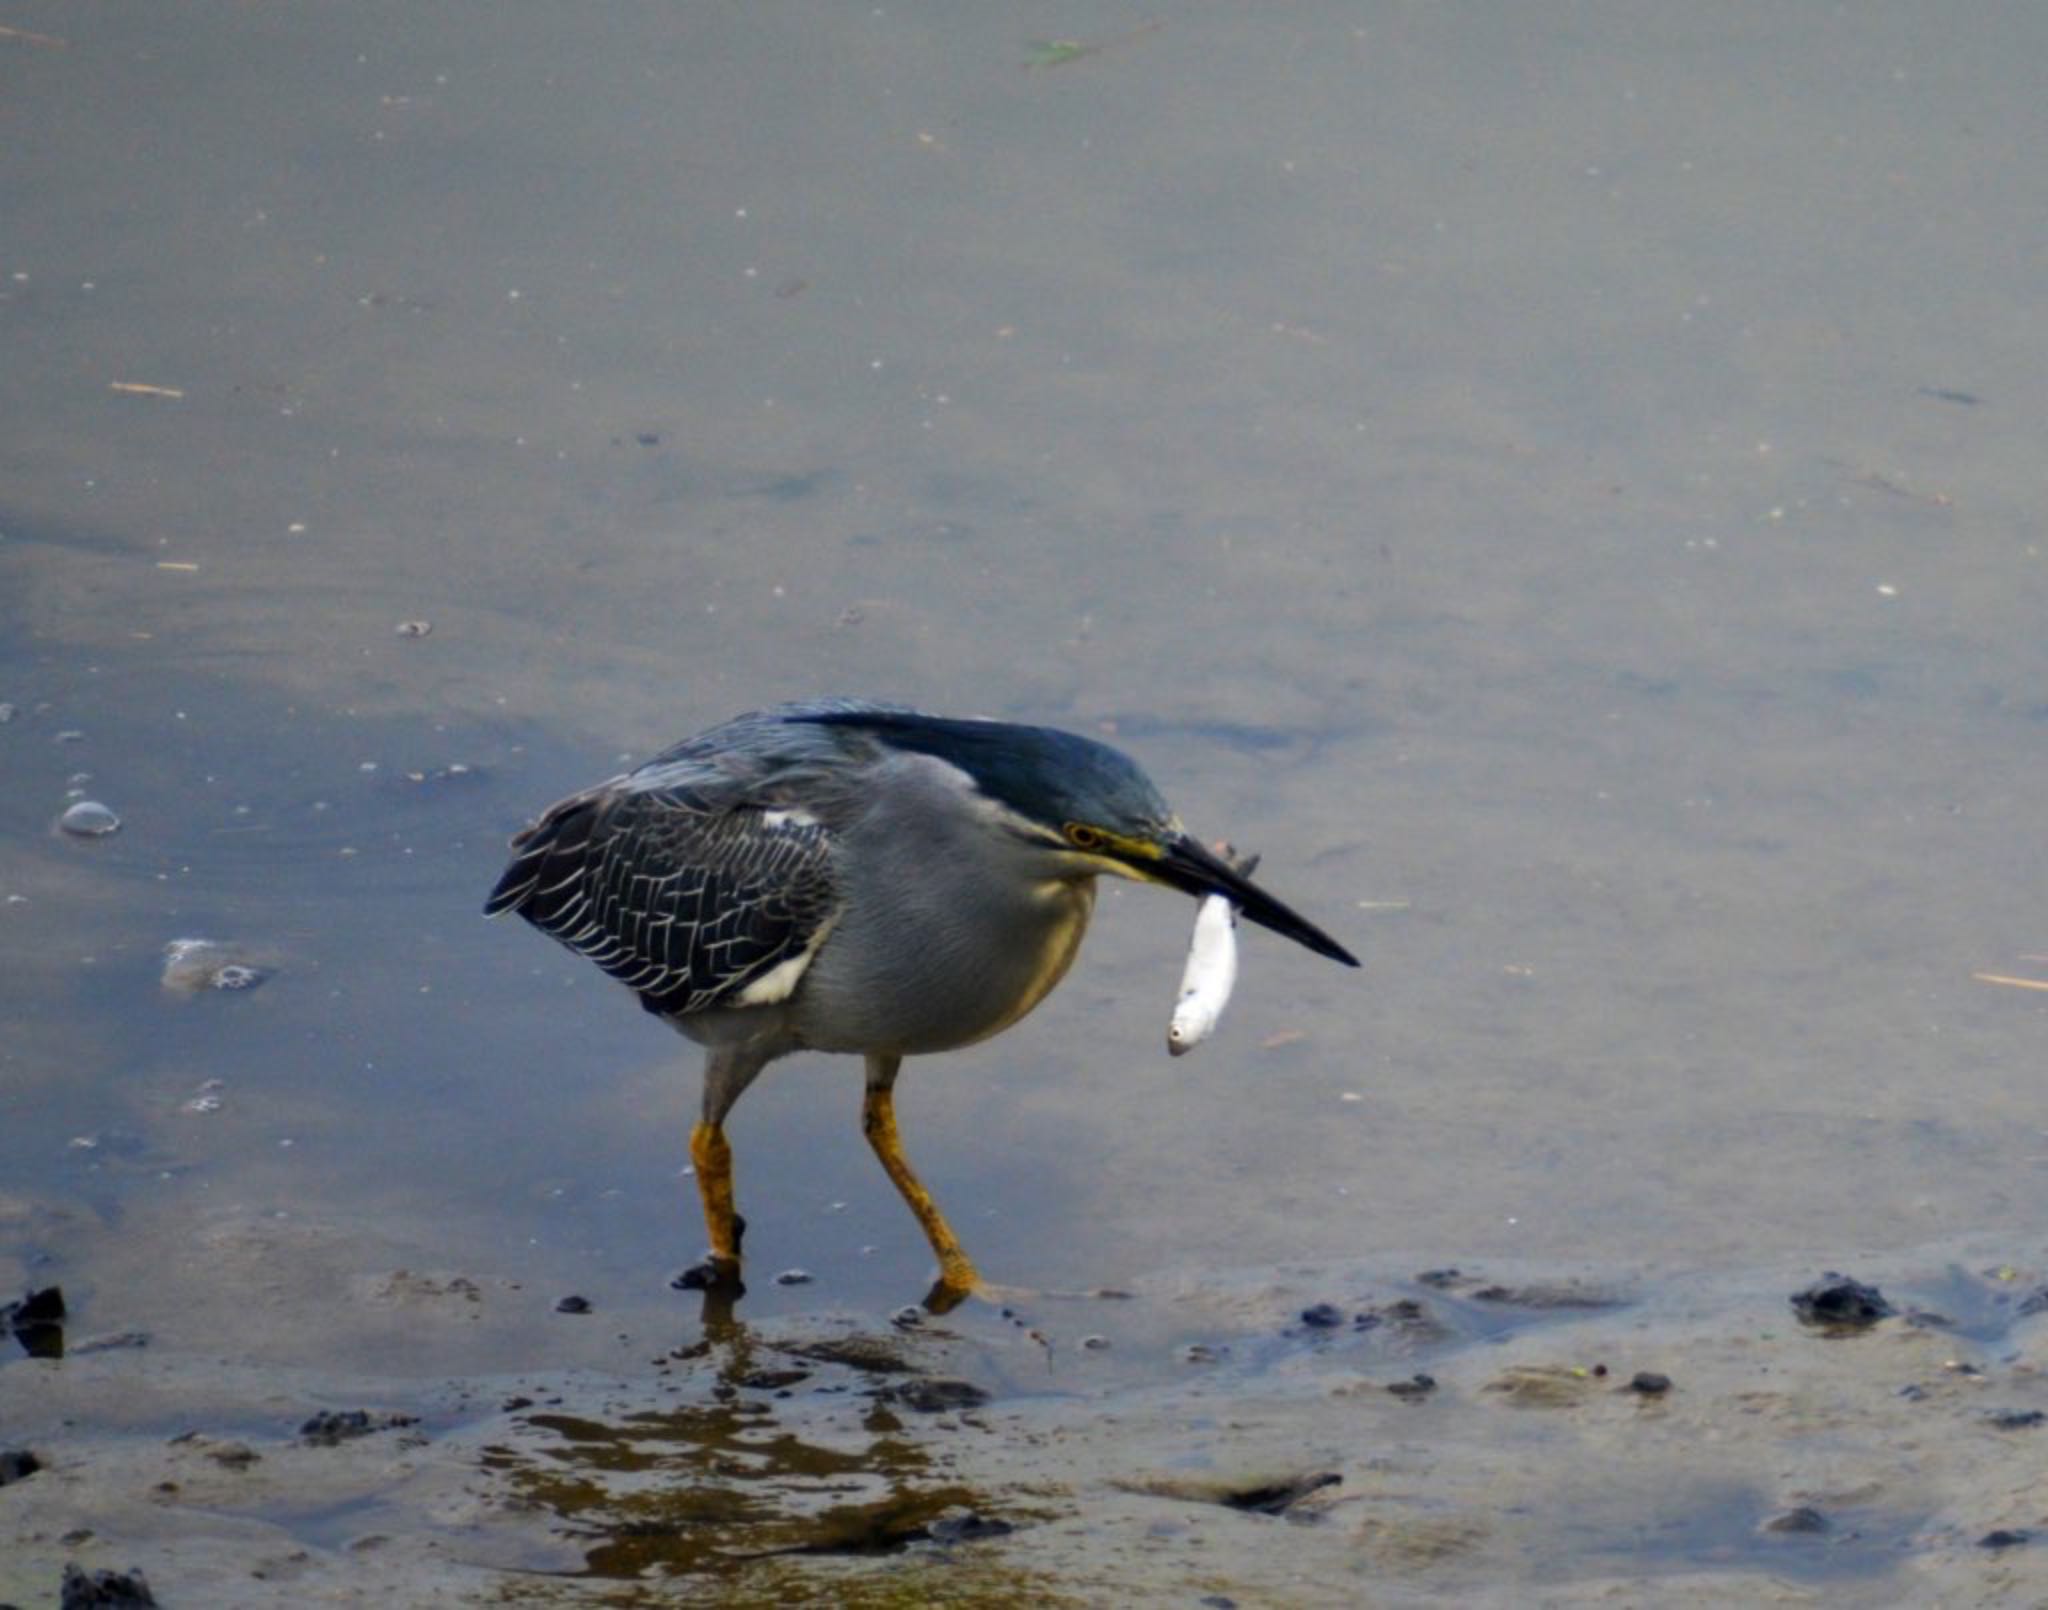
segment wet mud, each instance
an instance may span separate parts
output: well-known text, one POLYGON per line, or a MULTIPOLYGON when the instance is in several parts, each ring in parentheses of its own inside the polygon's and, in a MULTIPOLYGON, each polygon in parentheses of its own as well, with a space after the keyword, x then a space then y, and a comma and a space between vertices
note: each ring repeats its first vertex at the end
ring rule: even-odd
MULTIPOLYGON (((1440 1277, 1333 1267, 1172 1281, 1116 1304, 1054 1302, 1039 1318, 1049 1349, 985 1309, 908 1327, 845 1316, 670 1315, 696 1338, 654 1351, 644 1309, 621 1338, 631 1367, 353 1380, 134 1348, 0 1365, 0 1419, 17 1441, 0 1515, 0 1596, 45 1603, 67 1570, 141 1570, 164 1602, 339 1602, 371 1590, 412 1602, 663 1604, 680 1589, 745 1602, 894 1603, 932 1594, 963 1604, 1221 1598, 1244 1602, 1338 1602, 1370 1583, 1373 1602, 1596 1603, 1623 1589, 1632 1602, 2020 1600, 2048 1589, 2033 1439, 2048 1418, 2039 1276, 1974 1245, 1887 1264, 1880 1273, 1910 1308, 1851 1330, 1808 1325, 1789 1308, 1797 1282, 1483 1270, 1460 1292, 1440 1277), (1407 1323, 1303 1325, 1313 1292, 1407 1323), (310 1391, 377 1406, 308 1409, 310 1391)), ((427 1352, 452 1339, 469 1307, 535 1310, 515 1285, 479 1276, 442 1280, 410 1320, 427 1352)))

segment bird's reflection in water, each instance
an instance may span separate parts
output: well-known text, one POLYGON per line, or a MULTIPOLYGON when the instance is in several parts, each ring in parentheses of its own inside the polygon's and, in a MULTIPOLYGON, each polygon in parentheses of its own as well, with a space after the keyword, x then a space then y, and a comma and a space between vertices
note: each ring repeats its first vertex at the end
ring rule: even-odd
MULTIPOLYGON (((517 1433, 486 1450, 483 1464, 506 1481, 514 1506, 547 1512, 584 1558, 580 1576, 617 1581, 692 1578, 729 1583, 746 1574, 756 1588, 806 1565, 923 1550, 938 1560, 953 1546, 1004 1535, 1020 1520, 995 1517, 986 1499, 946 1468, 943 1443, 926 1429, 958 1424, 987 1393, 928 1369, 929 1336, 859 1329, 775 1339, 733 1318, 730 1303, 708 1298, 700 1337, 662 1360, 660 1391, 688 1400, 656 1407, 536 1405, 516 1415, 517 1433)), ((976 1573, 985 1588, 1022 1586, 1012 1575, 976 1573)))

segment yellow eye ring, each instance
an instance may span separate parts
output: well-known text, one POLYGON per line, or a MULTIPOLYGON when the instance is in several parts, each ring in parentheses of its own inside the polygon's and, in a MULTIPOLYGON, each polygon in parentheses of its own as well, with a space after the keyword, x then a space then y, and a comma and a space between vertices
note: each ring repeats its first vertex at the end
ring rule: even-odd
POLYGON ((1064 835, 1074 848, 1084 851, 1093 852, 1101 850, 1107 841, 1106 836, 1101 830, 1083 823, 1068 822, 1064 827, 1064 835))

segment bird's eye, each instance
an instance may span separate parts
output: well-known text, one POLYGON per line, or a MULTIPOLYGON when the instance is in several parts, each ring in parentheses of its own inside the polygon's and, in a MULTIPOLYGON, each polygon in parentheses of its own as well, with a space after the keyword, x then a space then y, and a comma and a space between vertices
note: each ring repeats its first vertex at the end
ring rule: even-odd
POLYGON ((1106 842, 1106 837, 1102 831, 1086 824, 1070 822, 1064 825, 1064 834, 1070 844, 1077 849, 1090 852, 1100 850, 1106 842))

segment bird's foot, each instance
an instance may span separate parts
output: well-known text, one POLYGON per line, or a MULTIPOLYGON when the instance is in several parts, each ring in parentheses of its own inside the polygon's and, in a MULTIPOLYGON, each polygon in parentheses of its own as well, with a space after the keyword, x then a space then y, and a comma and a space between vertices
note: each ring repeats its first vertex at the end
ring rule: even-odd
MULTIPOLYGON (((1110 1287, 1079 1291, 1054 1291, 991 1283, 976 1277, 971 1283, 949 1282, 942 1276, 926 1295, 921 1307, 932 1315, 945 1315, 971 1299, 990 1308, 1003 1321, 1044 1352, 1050 1369, 1056 1350, 1054 1333, 1034 1320, 1031 1309, 1043 1301, 1107 1300, 1128 1299, 1131 1293, 1110 1287)), ((1084 1341, 1084 1346, 1101 1344, 1095 1341, 1084 1341)))
POLYGON ((745 1293, 738 1260, 712 1255, 685 1269, 671 1280, 672 1288, 681 1291, 695 1291, 718 1294, 734 1300, 745 1293))

